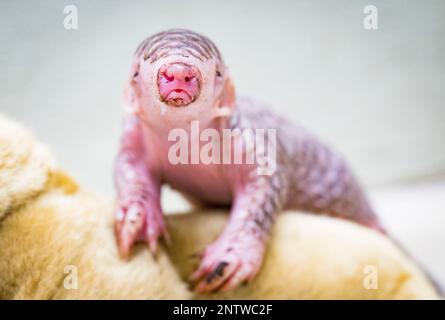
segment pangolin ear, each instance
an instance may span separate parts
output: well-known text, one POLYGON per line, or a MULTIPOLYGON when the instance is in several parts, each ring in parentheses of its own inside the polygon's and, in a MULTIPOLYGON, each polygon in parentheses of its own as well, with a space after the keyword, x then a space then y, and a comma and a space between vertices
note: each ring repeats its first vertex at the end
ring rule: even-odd
POLYGON ((221 96, 219 104, 219 110, 218 112, 220 116, 227 116, 231 115, 235 106, 236 95, 235 88, 231 79, 232 78, 227 78, 224 85, 221 96))
POLYGON ((128 78, 127 83, 124 89, 124 103, 125 113, 138 114, 140 110, 140 107, 138 101, 139 92, 138 91, 139 72, 140 66, 139 62, 136 58, 131 65, 130 73, 128 78))

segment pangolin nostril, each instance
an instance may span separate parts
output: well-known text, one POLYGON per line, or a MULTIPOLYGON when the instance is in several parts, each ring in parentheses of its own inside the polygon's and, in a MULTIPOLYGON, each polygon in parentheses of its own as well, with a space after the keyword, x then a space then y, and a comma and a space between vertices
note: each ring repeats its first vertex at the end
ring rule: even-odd
POLYGON ((166 80, 170 82, 174 80, 174 76, 172 75, 168 75, 166 71, 163 75, 166 80))

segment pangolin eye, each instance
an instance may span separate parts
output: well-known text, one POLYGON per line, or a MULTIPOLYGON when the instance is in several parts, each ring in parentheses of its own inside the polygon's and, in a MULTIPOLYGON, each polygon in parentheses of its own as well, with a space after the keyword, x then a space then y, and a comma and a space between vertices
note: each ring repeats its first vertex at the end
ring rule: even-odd
POLYGON ((221 77, 222 75, 220 71, 218 70, 216 70, 216 75, 217 77, 221 77))

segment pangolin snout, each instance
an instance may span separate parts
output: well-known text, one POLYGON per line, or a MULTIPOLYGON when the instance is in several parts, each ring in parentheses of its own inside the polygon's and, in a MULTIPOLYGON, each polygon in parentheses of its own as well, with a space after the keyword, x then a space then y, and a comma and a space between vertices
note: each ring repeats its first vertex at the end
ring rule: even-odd
POLYGON ((157 82, 161 99, 170 105, 179 107, 182 106, 186 106, 195 100, 200 93, 201 75, 198 69, 189 65, 182 63, 172 63, 170 64, 164 65, 159 69, 157 82))

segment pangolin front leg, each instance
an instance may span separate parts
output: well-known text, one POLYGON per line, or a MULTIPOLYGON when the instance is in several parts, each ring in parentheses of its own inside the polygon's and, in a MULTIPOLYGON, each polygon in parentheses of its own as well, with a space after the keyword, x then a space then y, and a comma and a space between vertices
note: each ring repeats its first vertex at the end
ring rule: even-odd
POLYGON ((168 235, 163 216, 160 203, 160 185, 159 180, 148 168, 145 162, 140 122, 135 116, 128 116, 124 121, 124 132, 120 149, 115 166, 115 182, 118 190, 117 201, 117 206, 115 216, 115 232, 119 251, 122 257, 128 258, 133 243, 138 240, 145 240, 152 252, 156 252, 158 238, 164 235, 168 240, 168 235))
POLYGON ((192 281, 196 284, 194 289, 198 292, 225 291, 230 290, 242 283, 251 281, 258 272, 261 266, 267 241, 276 216, 283 207, 287 193, 288 185, 286 177, 279 171, 270 176, 257 176, 253 170, 249 180, 236 195, 228 224, 219 238, 204 250, 200 267, 192 276, 192 281))

